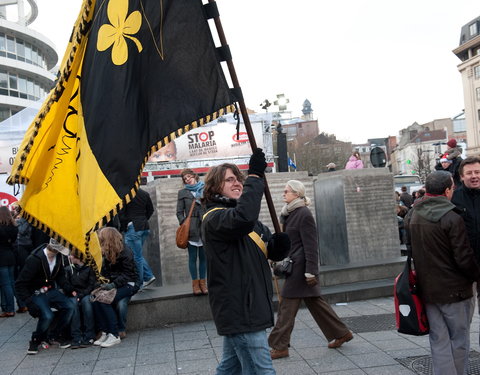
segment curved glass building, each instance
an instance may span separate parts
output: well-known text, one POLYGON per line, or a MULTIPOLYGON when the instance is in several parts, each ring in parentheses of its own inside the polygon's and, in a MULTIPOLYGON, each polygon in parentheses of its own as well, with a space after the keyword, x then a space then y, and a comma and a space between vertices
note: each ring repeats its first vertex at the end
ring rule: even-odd
POLYGON ((58 62, 58 56, 51 41, 41 34, 27 27, 37 18, 38 10, 35 0, 0 0, 0 122, 37 101, 44 98, 53 86, 56 76, 51 72, 58 62), (7 7, 17 7, 18 18, 15 22, 7 19, 7 7), (25 14, 25 3, 29 4, 29 13, 25 14))

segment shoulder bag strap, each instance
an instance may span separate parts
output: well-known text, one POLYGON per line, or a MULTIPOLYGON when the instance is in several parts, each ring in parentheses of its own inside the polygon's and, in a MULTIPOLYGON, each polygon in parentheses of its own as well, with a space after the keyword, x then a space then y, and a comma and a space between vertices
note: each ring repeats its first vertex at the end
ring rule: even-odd
POLYGON ((186 219, 190 218, 193 212, 193 211, 195 204, 196 201, 194 197, 193 200, 191 207, 189 211, 189 213, 186 219))
MULTIPOLYGON (((256 244, 261 250, 263 254, 267 257, 267 249, 265 244, 259 235, 254 231, 253 231, 248 234, 249 236, 256 244)), ((211 209, 204 214, 202 218, 204 220, 208 214, 209 214, 214 211, 218 210, 227 209, 223 207, 216 207, 211 209)))

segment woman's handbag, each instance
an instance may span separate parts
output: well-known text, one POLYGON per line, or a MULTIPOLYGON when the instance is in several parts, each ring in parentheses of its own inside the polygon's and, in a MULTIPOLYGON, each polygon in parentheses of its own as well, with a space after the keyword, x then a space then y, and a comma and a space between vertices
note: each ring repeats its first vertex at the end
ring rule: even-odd
POLYGON ((178 228, 176 232, 176 246, 182 249, 186 249, 188 246, 189 230, 190 228, 191 216, 193 212, 193 209, 195 205, 195 200, 194 198, 188 215, 181 225, 178 228))
POLYGON ((424 303, 418 293, 417 283, 415 270, 411 270, 411 257, 408 255, 404 270, 395 280, 394 287, 394 297, 396 320, 397 328, 398 332, 410 335, 425 335, 429 333, 429 326, 424 303))
POLYGON ((98 302, 106 304, 111 304, 115 297, 117 292, 117 289, 115 288, 108 290, 103 289, 101 287, 94 289, 90 294, 90 298, 91 302, 98 302))
POLYGON ((281 261, 277 262, 273 262, 272 264, 274 275, 280 278, 285 278, 291 275, 293 270, 293 261, 290 257, 286 257, 281 261))

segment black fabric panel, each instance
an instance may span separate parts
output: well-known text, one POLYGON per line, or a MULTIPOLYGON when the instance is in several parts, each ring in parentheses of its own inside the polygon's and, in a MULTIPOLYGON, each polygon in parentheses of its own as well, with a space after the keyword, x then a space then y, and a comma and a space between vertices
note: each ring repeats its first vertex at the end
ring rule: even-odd
POLYGON ((130 0, 127 18, 135 11, 142 12, 142 24, 138 33, 130 35, 139 40, 143 48, 140 53, 132 39, 125 38, 128 48, 128 61, 122 65, 114 65, 112 61, 112 46, 101 52, 96 49, 99 30, 102 25, 111 23, 107 13, 109 1, 96 3, 95 15, 86 51, 81 78, 81 98, 88 139, 100 167, 118 194, 122 197, 129 193, 140 172, 141 167, 151 147, 173 132, 232 103, 228 86, 216 54, 214 42, 204 14, 202 0, 166 0, 161 1, 130 0), (156 48, 163 48, 163 59, 159 54, 156 48))
POLYGON ((212 19, 216 17, 219 17, 219 11, 216 2, 211 2, 204 4, 204 8, 207 19, 212 19))

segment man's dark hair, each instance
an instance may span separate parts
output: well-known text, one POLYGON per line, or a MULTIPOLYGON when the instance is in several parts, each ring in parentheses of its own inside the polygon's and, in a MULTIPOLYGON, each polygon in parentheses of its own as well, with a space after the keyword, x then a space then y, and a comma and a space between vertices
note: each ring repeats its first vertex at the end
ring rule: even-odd
POLYGON ((445 190, 452 187, 453 183, 452 176, 450 172, 444 171, 435 171, 427 176, 425 185, 426 193, 436 195, 440 195, 444 194, 445 190))
POLYGON ((460 162, 459 171, 460 176, 463 176, 463 170, 465 165, 471 164, 480 163, 480 157, 476 156, 470 156, 460 162))
POLYGON ((236 165, 228 163, 225 163, 220 165, 212 167, 208 172, 205 178, 205 183, 202 200, 204 203, 213 201, 215 196, 221 193, 224 182, 224 180, 227 169, 231 169, 233 173, 238 180, 243 183, 245 177, 236 165))
POLYGON ((407 187, 406 186, 402 186, 401 189, 402 192, 407 192, 407 187))

